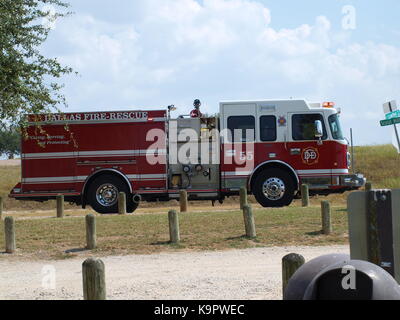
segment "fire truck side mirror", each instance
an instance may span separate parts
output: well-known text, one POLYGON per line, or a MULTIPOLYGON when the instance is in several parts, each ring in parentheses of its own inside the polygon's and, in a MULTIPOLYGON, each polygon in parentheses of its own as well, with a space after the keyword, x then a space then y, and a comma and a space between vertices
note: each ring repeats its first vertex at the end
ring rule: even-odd
POLYGON ((320 120, 316 120, 315 123, 315 137, 319 139, 321 139, 323 136, 323 126, 321 121, 320 120))

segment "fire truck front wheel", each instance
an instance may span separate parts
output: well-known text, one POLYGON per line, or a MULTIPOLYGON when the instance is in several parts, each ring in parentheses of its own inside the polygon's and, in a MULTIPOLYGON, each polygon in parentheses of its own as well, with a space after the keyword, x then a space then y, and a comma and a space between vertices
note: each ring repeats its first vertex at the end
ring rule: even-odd
POLYGON ((95 211, 102 214, 111 214, 118 213, 118 196, 120 192, 124 192, 127 196, 127 212, 130 213, 134 212, 139 205, 133 201, 128 187, 124 181, 117 177, 112 175, 101 175, 94 180, 91 184, 88 190, 87 198, 88 202, 95 211))
POLYGON ((264 207, 282 207, 287 206, 291 204, 294 198, 295 185, 293 180, 290 174, 284 170, 278 169, 268 169, 261 172, 256 179, 253 188, 253 193, 259 203, 264 207))

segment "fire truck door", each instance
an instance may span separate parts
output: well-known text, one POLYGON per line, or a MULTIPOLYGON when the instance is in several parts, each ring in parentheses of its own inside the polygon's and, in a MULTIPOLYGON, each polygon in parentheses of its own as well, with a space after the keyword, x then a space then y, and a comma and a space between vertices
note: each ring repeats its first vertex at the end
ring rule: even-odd
POLYGON ((330 162, 333 155, 329 146, 327 127, 322 113, 314 112, 288 113, 289 124, 287 130, 286 137, 287 141, 286 146, 288 161, 291 166, 296 169, 300 177, 303 182, 308 179, 313 179, 313 185, 322 185, 329 184, 331 177, 330 162), (323 128, 323 134, 322 138, 316 137, 316 121, 321 121, 323 128))
POLYGON ((166 140, 165 133, 165 122, 155 122, 151 123, 143 123, 138 131, 135 142, 136 144, 135 148, 141 151, 137 159, 137 169, 138 179, 135 185, 136 190, 152 189, 157 190, 166 190, 167 186, 166 140))
POLYGON ((237 190, 241 187, 246 185, 249 174, 254 170, 255 164, 255 139, 257 123, 257 105, 252 103, 232 104, 222 104, 223 128, 227 129, 231 136, 223 140, 223 162, 221 167, 223 187, 229 190, 237 190))

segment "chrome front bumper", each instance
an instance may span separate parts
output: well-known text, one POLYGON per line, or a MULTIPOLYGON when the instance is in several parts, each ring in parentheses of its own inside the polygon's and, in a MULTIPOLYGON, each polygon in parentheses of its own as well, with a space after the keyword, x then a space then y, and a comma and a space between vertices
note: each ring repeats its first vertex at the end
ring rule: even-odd
POLYGON ((349 175, 341 176, 340 179, 340 185, 345 187, 352 188, 361 188, 365 186, 366 182, 366 178, 361 174, 352 174, 354 175, 349 175))
POLYGON ((366 178, 361 174, 350 174, 348 175, 328 177, 321 177, 303 178, 301 183, 308 184, 311 190, 342 190, 340 191, 359 189, 366 185, 366 178))

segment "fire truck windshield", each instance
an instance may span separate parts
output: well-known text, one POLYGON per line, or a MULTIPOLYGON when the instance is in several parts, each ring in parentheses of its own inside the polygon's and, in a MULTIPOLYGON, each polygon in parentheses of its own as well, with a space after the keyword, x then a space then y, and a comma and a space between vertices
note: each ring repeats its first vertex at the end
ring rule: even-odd
POLYGON ((339 116, 338 114, 334 114, 329 117, 329 123, 333 138, 336 140, 344 140, 344 138, 342 130, 340 121, 339 116))

